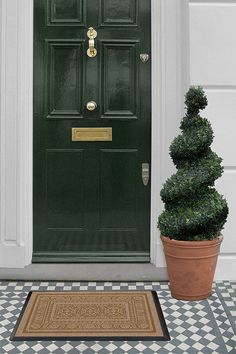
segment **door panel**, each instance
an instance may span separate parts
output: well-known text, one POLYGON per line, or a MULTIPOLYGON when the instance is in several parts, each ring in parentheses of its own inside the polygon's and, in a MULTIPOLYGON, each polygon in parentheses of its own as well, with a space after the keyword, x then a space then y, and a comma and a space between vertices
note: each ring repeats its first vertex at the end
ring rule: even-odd
POLYGON ((100 0, 100 11, 101 25, 111 26, 136 25, 137 23, 137 9, 138 1, 134 0, 100 0))
POLYGON ((47 45, 47 74, 45 81, 47 84, 46 95, 48 92, 48 118, 59 117, 65 118, 66 117, 74 117, 78 118, 82 114, 83 90, 83 46, 82 41, 70 42, 64 41, 48 42, 47 45))
POLYGON ((85 23, 85 1, 81 0, 48 0, 47 9, 48 25, 57 25, 78 26, 83 26, 85 23))
POLYGON ((136 207, 137 172, 137 150, 118 150, 114 149, 108 150, 101 150, 101 172, 100 181, 101 185, 100 196, 100 227, 105 228, 131 228, 135 229, 137 224, 136 207))
POLYGON ((119 42, 117 41, 113 43, 110 40, 109 43, 103 43, 102 72, 102 87, 103 97, 102 101, 104 109, 102 113, 105 118, 120 118, 129 117, 136 118, 136 110, 137 106, 136 97, 138 93, 138 77, 136 69, 136 59, 138 51, 136 49, 136 43, 119 42))
POLYGON ((48 150, 46 160, 46 172, 47 180, 46 184, 47 198, 47 214, 48 218, 47 223, 49 228, 81 228, 81 231, 84 227, 84 192, 85 187, 84 182, 84 150, 71 150, 48 150), (76 191, 76 198, 74 197, 76 191))
POLYGON ((150 92, 151 82, 150 61, 142 63, 140 59, 140 53, 150 53, 150 0, 35 0, 34 33, 34 227, 33 262, 150 262, 150 240, 149 229, 150 207, 150 183, 144 187, 142 180, 142 163, 150 163, 150 92), (108 127, 112 129, 112 141, 72 141, 72 128, 102 128, 108 127), (87 56, 88 42, 87 32, 90 25, 96 29, 95 47, 98 55, 91 58, 87 56), (97 106, 93 111, 89 111, 86 106, 88 101, 95 101, 97 106))

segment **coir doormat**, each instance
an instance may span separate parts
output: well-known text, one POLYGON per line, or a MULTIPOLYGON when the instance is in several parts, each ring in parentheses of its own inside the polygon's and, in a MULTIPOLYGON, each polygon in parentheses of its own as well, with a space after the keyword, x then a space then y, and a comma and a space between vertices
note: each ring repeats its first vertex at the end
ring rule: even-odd
POLYGON ((11 340, 117 340, 169 340, 170 338, 157 295, 155 291, 97 291, 93 292, 81 291, 76 292, 66 291, 62 292, 48 291, 32 291, 28 295, 11 337, 11 340))

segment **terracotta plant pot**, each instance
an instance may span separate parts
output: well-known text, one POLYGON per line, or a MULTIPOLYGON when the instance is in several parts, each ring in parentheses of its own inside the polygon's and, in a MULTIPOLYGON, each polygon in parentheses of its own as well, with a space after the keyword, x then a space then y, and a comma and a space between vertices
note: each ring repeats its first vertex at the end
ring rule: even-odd
POLYGON ((212 286, 216 265, 221 243, 223 238, 222 236, 210 241, 185 241, 173 240, 168 237, 163 236, 161 237, 163 244, 166 260, 168 273, 169 277, 171 294, 174 298, 182 300, 199 300, 204 299, 210 296, 212 291, 212 286))

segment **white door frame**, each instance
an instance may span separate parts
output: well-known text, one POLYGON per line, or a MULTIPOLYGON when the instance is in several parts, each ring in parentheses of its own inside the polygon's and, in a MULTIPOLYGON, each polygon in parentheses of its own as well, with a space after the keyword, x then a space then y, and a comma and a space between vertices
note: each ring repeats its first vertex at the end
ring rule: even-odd
MULTIPOLYGON (((0 5, 0 70, 0 113, 1 117, 0 124, 1 131, 0 136, 0 190, 1 194, 0 217, 1 226, 0 241, 0 267, 11 268, 21 268, 31 263, 33 238, 32 210, 33 162, 33 0, 1 0, 0 5)), ((168 153, 168 147, 171 140, 176 133, 183 110, 183 95, 188 83, 188 65, 187 61, 188 39, 188 0, 152 0, 152 113, 151 206, 151 262, 158 268, 165 267, 165 263, 157 227, 157 218, 162 208, 159 192, 163 182, 173 169, 168 153)))

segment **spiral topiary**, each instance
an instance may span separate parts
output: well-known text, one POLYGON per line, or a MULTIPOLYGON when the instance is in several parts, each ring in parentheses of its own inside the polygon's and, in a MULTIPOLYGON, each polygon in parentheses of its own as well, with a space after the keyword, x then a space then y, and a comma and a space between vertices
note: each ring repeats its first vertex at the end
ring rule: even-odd
POLYGON ((170 146, 170 155, 177 169, 177 173, 172 175, 165 183, 160 193, 162 200, 165 205, 165 209, 158 218, 158 226, 162 235, 167 236, 172 239, 181 240, 210 240, 220 235, 220 233, 226 221, 228 213, 228 208, 226 200, 219 194, 213 186, 216 179, 222 175, 224 169, 221 165, 222 159, 215 153, 210 148, 214 137, 211 125, 207 119, 200 116, 198 111, 205 108, 208 102, 205 93, 201 87, 191 87, 185 96, 185 102, 187 110, 186 116, 182 119, 180 127, 182 133, 174 139, 170 146))

